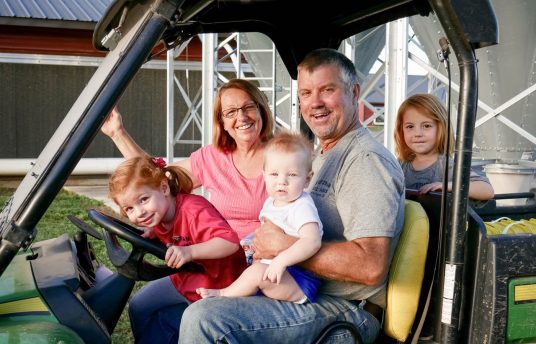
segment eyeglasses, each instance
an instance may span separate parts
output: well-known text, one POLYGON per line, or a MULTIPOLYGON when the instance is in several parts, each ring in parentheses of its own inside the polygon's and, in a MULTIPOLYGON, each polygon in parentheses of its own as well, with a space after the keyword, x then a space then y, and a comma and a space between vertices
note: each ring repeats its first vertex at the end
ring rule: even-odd
POLYGON ((257 104, 253 102, 254 103, 248 103, 241 107, 237 108, 230 108, 223 111, 222 112, 222 116, 229 119, 235 118, 237 115, 239 110, 242 110, 242 112, 248 115, 254 114, 257 110, 258 108, 257 104))

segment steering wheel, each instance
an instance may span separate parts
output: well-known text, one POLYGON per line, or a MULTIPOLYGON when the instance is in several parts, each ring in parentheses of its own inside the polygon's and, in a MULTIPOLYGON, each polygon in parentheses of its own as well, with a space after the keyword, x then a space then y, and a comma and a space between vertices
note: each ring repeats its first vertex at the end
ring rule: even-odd
POLYGON ((156 265, 146 261, 143 258, 145 253, 149 253, 165 261, 165 256, 167 248, 163 243, 155 239, 146 239, 141 236, 143 231, 126 223, 119 219, 95 209, 90 209, 87 214, 91 220, 108 232, 104 237, 109 257, 112 263, 122 275, 134 280, 141 280, 148 281, 160 278, 179 272, 186 272, 201 273, 205 271, 201 264, 194 262, 188 262, 177 269, 171 268, 166 265, 156 265), (124 239, 132 244, 132 250, 129 254, 120 244, 116 237, 124 239))
POLYGON ((164 260, 167 249, 165 245, 157 240, 147 239, 141 236, 143 231, 130 225, 119 219, 95 209, 88 210, 88 215, 91 220, 100 226, 111 234, 114 234, 123 239, 129 242, 134 246, 147 252, 152 254, 161 259, 164 260))

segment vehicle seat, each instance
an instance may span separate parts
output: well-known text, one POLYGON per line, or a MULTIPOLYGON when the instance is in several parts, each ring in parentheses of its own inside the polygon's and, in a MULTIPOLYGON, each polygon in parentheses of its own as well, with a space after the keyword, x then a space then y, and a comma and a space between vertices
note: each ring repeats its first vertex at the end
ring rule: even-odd
MULTIPOLYGON (((384 318, 384 334, 400 342, 405 342, 410 333, 418 308, 421 288, 424 275, 429 238, 429 223, 427 215, 422 206, 417 201, 405 200, 405 217, 404 226, 390 267, 387 291, 387 305, 384 318)), ((338 331, 352 327, 351 333, 356 343, 361 343, 357 330, 353 324, 346 322, 338 322, 325 327, 313 343, 322 343, 325 339, 329 339, 329 334, 333 331, 338 331)))
POLYGON ((384 327, 384 334, 401 342, 406 341, 416 316, 424 274, 429 238, 429 222, 426 212, 418 202, 406 200, 404 227, 391 264, 387 289, 387 306, 385 312, 384 327))

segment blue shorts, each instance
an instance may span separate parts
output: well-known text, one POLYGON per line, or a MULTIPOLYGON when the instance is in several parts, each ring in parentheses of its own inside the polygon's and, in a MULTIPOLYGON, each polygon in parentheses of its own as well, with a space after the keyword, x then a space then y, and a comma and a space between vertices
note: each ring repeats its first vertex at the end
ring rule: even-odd
MULTIPOLYGON (((295 281, 304 294, 307 300, 300 300, 295 303, 303 303, 308 300, 313 303, 316 299, 316 295, 321 282, 319 278, 312 273, 304 269, 295 266, 287 267, 287 271, 295 281)), ((260 263, 269 265, 271 261, 270 259, 261 259, 260 263)), ((265 295, 259 289, 256 295, 265 295)))
POLYGON ((304 294, 310 302, 314 302, 316 299, 316 295, 321 282, 320 283, 320 279, 310 272, 301 268, 293 266, 291 266, 286 269, 293 278, 304 294))

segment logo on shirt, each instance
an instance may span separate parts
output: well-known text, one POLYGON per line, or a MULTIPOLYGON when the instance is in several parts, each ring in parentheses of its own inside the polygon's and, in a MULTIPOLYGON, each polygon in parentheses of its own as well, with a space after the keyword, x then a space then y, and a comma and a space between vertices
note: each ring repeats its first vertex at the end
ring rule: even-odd
POLYGON ((317 180, 310 193, 315 195, 316 196, 323 197, 328 193, 330 186, 331 188, 331 183, 325 180, 317 180))

